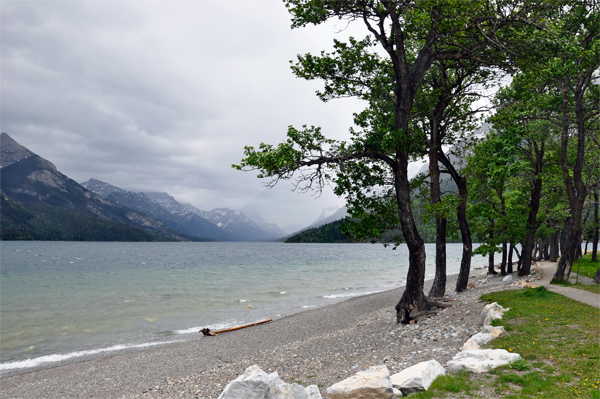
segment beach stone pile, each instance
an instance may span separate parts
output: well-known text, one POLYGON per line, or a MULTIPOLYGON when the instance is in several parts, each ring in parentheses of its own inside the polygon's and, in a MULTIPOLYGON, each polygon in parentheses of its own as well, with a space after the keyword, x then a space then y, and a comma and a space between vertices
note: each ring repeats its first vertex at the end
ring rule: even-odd
MULTIPOLYGON (((519 354, 500 349, 482 349, 480 345, 485 345, 505 332, 502 326, 492 326, 493 320, 502 319, 504 313, 508 310, 495 302, 485 306, 481 314, 482 330, 471 336, 463 345, 463 350, 452 357, 444 367, 435 359, 418 363, 391 376, 388 365, 377 365, 361 371, 327 388, 327 399, 395 399, 428 389, 437 377, 450 373, 456 374, 462 372, 484 373, 497 367, 509 364, 522 358, 519 354)), ((240 376, 228 384, 218 399, 323 399, 318 388, 315 384, 305 388, 297 384, 286 384, 276 372, 268 374, 261 370, 257 365, 250 367, 240 376)))
POLYGON ((537 262, 533 264, 529 275, 516 279, 513 275, 509 275, 503 278, 503 283, 511 287, 516 288, 537 288, 538 286, 534 284, 537 280, 541 280, 542 274, 541 263, 537 262))

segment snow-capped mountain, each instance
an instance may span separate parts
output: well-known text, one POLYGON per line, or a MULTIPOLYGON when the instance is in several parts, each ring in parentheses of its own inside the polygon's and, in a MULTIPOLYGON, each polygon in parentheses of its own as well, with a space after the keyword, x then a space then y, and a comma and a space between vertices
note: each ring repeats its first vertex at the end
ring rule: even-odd
POLYGON ((110 201, 124 206, 142 213, 153 218, 161 221, 170 227, 190 236, 227 241, 234 241, 235 239, 231 234, 203 218, 188 211, 172 197, 165 193, 155 193, 153 194, 165 194, 157 197, 164 199, 160 202, 153 201, 146 193, 137 193, 124 190, 120 188, 95 179, 90 179, 89 181, 82 184, 87 189, 100 195, 110 201), (176 212, 171 212, 167 207, 163 206, 164 203, 176 212))
POLYGON ((144 192, 138 193, 127 191, 96 179, 91 179, 83 184, 87 189, 96 193, 111 201, 143 213, 149 216, 162 221, 169 226, 185 234, 200 237, 225 241, 255 241, 276 239, 285 235, 278 226, 267 222, 256 212, 253 216, 263 220, 254 221, 243 213, 226 208, 221 208, 210 211, 203 211, 189 204, 183 205, 166 192, 144 192))
POLYGON ((191 211, 180 203, 176 201, 174 197, 165 192, 144 192, 145 195, 154 202, 166 209, 171 213, 178 216, 184 216, 191 211))
POLYGON ((91 178, 87 181, 80 184, 88 190, 100 195, 105 198, 112 193, 117 192, 126 193, 127 191, 120 188, 96 179, 91 178))
POLYGON ((199 215, 234 235, 238 239, 244 241, 251 241, 270 240, 279 238, 285 235, 278 226, 265 221, 259 222, 253 220, 246 216, 244 212, 227 208, 217 208, 210 211, 203 211, 188 204, 187 203, 186 208, 199 215), (262 226, 266 226, 269 230, 264 229, 262 226))

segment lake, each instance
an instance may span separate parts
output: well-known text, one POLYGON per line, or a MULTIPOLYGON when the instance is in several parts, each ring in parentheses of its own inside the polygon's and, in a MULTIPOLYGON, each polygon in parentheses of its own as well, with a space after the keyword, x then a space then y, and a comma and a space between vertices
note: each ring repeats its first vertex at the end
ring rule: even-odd
MULTIPOLYGON (((0 371, 22 369, 90 354, 163 344, 167 342, 198 338, 200 328, 207 326, 214 330, 269 318, 273 319, 357 296, 396 288, 404 284, 408 267, 408 250, 404 244, 395 250, 378 244, 208 243, 19 242, 1 241, 0 297, 1 337, 0 371)), ((462 244, 448 244, 447 263, 448 275, 459 271, 462 244)), ((427 244, 427 278, 432 279, 435 268, 435 244, 427 244)), ((471 266, 486 266, 486 258, 476 256, 471 266)))

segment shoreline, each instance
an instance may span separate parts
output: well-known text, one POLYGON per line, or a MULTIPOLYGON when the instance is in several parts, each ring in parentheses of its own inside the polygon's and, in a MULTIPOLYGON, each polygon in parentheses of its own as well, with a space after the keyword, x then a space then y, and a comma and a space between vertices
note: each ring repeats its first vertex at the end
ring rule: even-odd
MULTIPOLYGON (((337 303, 288 315, 267 324, 213 337, 204 337, 148 348, 112 353, 108 355, 79 358, 66 364, 55 364, 0 377, 3 387, 1 397, 12 398, 57 397, 166 397, 179 396, 172 389, 202 398, 216 398, 227 382, 238 376, 248 366, 257 364, 266 371, 277 370, 284 379, 302 381, 303 385, 320 384, 325 390, 331 380, 337 381, 373 364, 402 360, 415 362, 435 348, 438 357, 461 346, 464 339, 479 322, 478 299, 481 294, 503 287, 500 277, 485 277, 486 270, 472 268, 470 281, 475 281, 476 288, 459 294, 453 292, 457 274, 448 276, 446 296, 457 301, 457 305, 445 310, 436 316, 410 326, 396 325, 393 307, 403 292, 401 287, 386 291, 348 299, 337 303), (444 325, 453 326, 455 336, 443 335, 441 330, 444 325), (421 339, 429 333, 433 338, 421 339)), ((426 294, 431 284, 430 280, 425 283, 426 294)))

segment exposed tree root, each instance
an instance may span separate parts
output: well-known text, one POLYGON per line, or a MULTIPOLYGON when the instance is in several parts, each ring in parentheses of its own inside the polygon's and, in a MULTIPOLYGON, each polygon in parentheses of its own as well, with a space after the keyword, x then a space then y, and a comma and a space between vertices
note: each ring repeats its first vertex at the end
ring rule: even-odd
POLYGON ((440 312, 435 309, 444 309, 452 306, 452 303, 444 303, 438 300, 434 300, 421 295, 419 298, 409 303, 403 296, 395 308, 396 309, 397 323, 409 324, 411 320, 415 320, 417 317, 421 317, 428 314, 434 314, 440 312))

